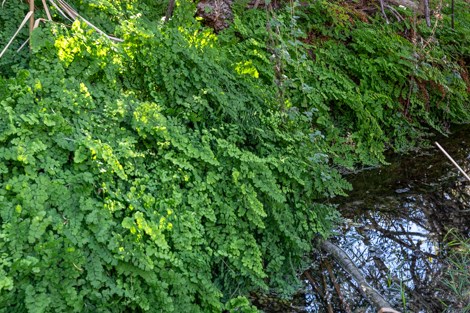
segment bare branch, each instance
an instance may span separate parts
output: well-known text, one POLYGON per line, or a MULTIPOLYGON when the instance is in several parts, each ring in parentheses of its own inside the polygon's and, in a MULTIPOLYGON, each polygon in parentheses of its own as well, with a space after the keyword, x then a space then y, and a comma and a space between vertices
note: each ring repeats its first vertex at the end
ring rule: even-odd
POLYGON ((431 27, 430 12, 429 4, 429 0, 424 0, 424 11, 426 23, 428 27, 431 27))
POLYGON ((395 8, 389 5, 386 5, 386 6, 397 19, 398 22, 405 20, 404 19, 398 12, 395 8))
POLYGON ((389 21, 384 8, 385 7, 384 0, 379 0, 382 14, 387 24, 389 24, 389 21))

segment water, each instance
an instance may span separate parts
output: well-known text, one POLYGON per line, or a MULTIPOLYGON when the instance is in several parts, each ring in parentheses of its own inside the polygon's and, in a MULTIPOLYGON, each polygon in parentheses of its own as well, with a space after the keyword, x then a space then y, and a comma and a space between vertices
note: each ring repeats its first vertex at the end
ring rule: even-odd
MULTIPOLYGON (((399 311, 418 312, 463 312, 465 305, 470 302, 470 289, 468 276, 462 275, 453 280, 457 286, 449 286, 449 250, 446 244, 451 238, 448 232, 470 239, 470 184, 437 148, 430 148, 417 155, 389 158, 390 166, 347 175, 354 189, 347 198, 336 199, 345 220, 336 237, 331 240, 344 250, 359 268, 369 283, 399 311)), ((377 312, 361 294, 357 284, 327 255, 316 255, 315 264, 305 277, 307 284, 309 305, 307 311, 314 312, 377 312)), ((447 138, 441 137, 436 139, 466 172, 470 174, 470 127, 466 126, 447 138)))

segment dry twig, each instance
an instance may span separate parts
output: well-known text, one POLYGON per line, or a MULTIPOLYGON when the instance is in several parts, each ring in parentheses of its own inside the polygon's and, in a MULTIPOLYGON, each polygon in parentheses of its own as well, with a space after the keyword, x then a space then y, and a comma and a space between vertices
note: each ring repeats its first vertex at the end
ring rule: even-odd
POLYGON ((389 24, 389 21, 385 11, 385 7, 384 0, 379 0, 382 14, 387 24, 389 24))

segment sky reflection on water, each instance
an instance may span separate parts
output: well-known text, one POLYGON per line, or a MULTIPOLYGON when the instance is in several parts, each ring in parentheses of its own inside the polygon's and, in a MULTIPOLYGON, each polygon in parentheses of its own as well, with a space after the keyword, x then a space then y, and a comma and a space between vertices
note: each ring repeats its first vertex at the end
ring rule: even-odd
MULTIPOLYGON (((444 312, 445 306, 440 300, 452 305, 453 300, 443 282, 446 272, 446 258, 447 252, 444 242, 445 235, 453 228, 465 238, 470 237, 470 184, 436 147, 428 150, 418 156, 399 157, 389 160, 392 164, 379 169, 364 171, 348 177, 354 188, 350 196, 339 200, 339 209, 345 220, 337 235, 332 241, 342 248, 362 271, 368 282, 382 294, 398 310, 410 312, 444 312)), ((329 256, 317 255, 317 260, 320 265, 311 270, 318 281, 308 281, 311 290, 309 312, 376 312, 362 296, 356 284, 329 256), (340 292, 335 288, 340 287, 340 292)), ((440 143, 466 172, 470 172, 470 130, 468 126, 448 138, 438 138, 440 143)))

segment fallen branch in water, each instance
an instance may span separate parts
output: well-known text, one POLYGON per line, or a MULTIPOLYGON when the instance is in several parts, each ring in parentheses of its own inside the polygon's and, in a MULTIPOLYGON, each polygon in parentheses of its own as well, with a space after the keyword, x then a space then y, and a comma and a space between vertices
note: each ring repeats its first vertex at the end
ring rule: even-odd
POLYGON ((391 304, 366 281, 364 276, 348 255, 340 248, 332 243, 328 241, 323 241, 321 244, 321 248, 326 252, 331 254, 344 270, 347 271, 358 284, 362 295, 382 313, 388 312, 389 313, 399 313, 399 311, 394 310, 391 304))
POLYGON ((438 142, 435 142, 436 145, 453 164, 470 182, 470 178, 467 174, 453 159, 444 149, 438 142))

